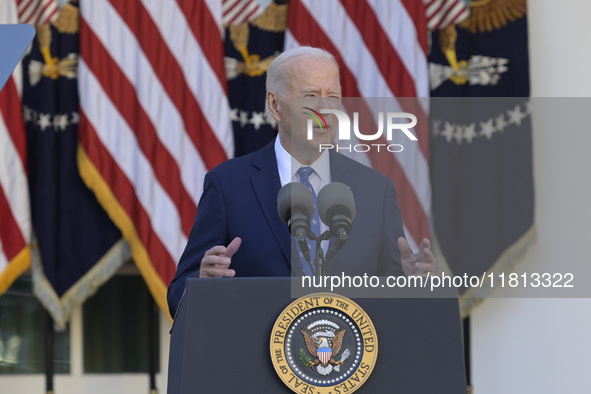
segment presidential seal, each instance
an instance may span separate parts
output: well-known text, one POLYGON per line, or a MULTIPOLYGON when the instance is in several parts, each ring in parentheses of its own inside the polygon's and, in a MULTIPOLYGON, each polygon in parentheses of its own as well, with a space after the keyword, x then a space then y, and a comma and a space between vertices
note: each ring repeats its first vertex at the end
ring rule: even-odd
POLYGON ((298 299, 285 308, 276 321, 273 328, 270 341, 270 350, 273 366, 283 382, 295 392, 309 394, 325 394, 350 393, 358 389, 369 377, 374 367, 377 358, 378 344, 375 329, 368 315, 354 302, 347 298, 330 293, 316 293, 298 299))

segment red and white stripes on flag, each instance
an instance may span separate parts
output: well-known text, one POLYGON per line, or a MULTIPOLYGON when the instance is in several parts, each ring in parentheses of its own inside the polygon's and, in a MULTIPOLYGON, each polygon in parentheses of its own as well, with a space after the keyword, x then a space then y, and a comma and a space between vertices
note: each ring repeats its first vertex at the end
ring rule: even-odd
POLYGON ((40 25, 53 20, 57 16, 58 10, 57 0, 16 0, 18 15, 18 20, 22 23, 28 23, 34 25, 40 25))
POLYGON ((226 87, 221 22, 221 2, 217 0, 172 0, 164 2, 156 0, 94 0, 81 3, 79 86, 81 114, 79 132, 79 167, 83 179, 94 192, 131 247, 133 257, 157 302, 163 310, 167 312, 166 289, 173 276, 193 223, 205 173, 216 165, 230 157, 233 151, 233 141, 226 87))
POLYGON ((319 360, 321 361, 322 365, 327 365, 332 355, 332 349, 330 348, 319 348, 317 353, 318 355, 319 360))
POLYGON ((434 30, 443 29, 449 26, 457 24, 467 18, 470 14, 470 10, 463 0, 423 0, 425 5, 427 21, 427 28, 430 30, 434 30))
MULTIPOLYGON (((286 35, 286 50, 301 44, 324 48, 333 54, 341 67, 342 97, 394 97, 429 97, 427 58, 427 34, 424 4, 419 0, 394 0, 390 1, 374 0, 291 0, 286 35)), ((431 205, 431 193, 429 175, 429 137, 425 104, 418 103, 409 108, 408 99, 399 101, 401 109, 416 115, 419 123, 414 130, 419 143, 405 145, 403 153, 382 154, 369 153, 367 160, 374 168, 393 179, 396 188, 406 233, 410 245, 415 251, 423 237, 428 237, 431 205)))
POLYGON ((13 74, 0 92, 0 295, 6 291, 15 279, 30 266, 30 254, 29 245, 31 238, 31 226, 27 174, 26 145, 26 135, 18 86, 16 82, 17 78, 13 74))
POLYGON ((264 10, 256 0, 222 0, 222 22, 224 26, 246 23, 254 19, 264 11, 264 10))
MULTIPOLYGON (((30 265, 30 246, 32 231, 27 174, 27 154, 26 135, 21 104, 22 70, 19 64, 0 92, 0 295, 6 291, 18 276, 24 272, 30 265)), ((4 0, 0 6, 0 24, 19 23, 32 23, 41 24, 46 23, 54 16, 57 9, 55 0, 20 0, 4 0)))

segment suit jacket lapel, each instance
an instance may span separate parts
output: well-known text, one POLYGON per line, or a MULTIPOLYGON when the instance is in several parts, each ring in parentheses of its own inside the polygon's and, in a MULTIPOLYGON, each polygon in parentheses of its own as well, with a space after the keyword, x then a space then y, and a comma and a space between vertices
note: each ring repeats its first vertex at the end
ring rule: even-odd
POLYGON ((285 257, 284 263, 290 265, 291 251, 290 235, 287 226, 280 220, 277 210, 277 195, 281 186, 274 148, 274 141, 265 147, 253 158, 252 165, 260 170, 251 177, 251 183, 262 210, 277 242, 280 246, 285 257))
POLYGON ((329 151, 330 157, 331 181, 334 182, 340 182, 348 185, 351 181, 346 174, 350 171, 350 167, 346 160, 343 160, 343 155, 331 150, 329 151))

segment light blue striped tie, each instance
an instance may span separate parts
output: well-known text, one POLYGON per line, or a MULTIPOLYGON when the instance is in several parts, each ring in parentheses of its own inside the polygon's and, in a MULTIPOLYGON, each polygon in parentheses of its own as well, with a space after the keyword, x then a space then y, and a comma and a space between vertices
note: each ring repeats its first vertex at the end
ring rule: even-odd
MULTIPOLYGON (((301 167, 297 172, 299 176, 301 183, 308 187, 311 192, 313 197, 314 207, 314 216, 312 217, 310 222, 311 226, 311 231, 318 236, 320 235, 320 221, 317 206, 317 197, 315 192, 309 180, 309 176, 314 172, 314 169, 310 167, 301 167)), ((307 262, 303 256, 301 252, 299 253, 302 266, 304 270, 305 275, 312 276, 313 274, 307 262)), ((313 265, 315 255, 316 241, 309 240, 310 252, 311 259, 313 265)))

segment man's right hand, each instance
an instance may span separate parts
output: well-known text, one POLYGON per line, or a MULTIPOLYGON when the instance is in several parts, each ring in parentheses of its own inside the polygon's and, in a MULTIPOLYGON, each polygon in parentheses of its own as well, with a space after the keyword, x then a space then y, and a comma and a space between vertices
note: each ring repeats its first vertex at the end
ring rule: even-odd
POLYGON ((235 270, 229 268, 231 262, 231 258, 238 250, 241 244, 241 238, 237 237, 232 240, 232 242, 226 247, 221 245, 215 246, 207 251, 201 261, 201 264, 199 277, 203 278, 210 277, 232 277, 236 274, 235 270))

